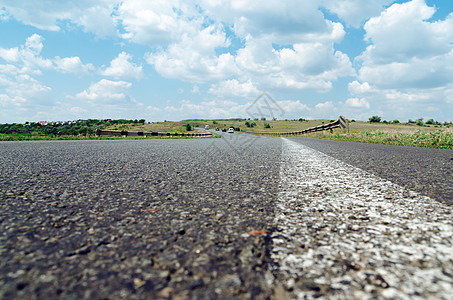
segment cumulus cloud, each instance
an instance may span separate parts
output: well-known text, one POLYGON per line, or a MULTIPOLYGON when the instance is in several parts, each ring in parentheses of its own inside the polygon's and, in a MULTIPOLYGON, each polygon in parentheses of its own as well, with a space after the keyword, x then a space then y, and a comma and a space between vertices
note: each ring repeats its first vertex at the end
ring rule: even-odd
POLYGON ((3 15, 14 17, 16 20, 43 30, 57 31, 61 29, 61 24, 67 21, 81 27, 88 32, 92 32, 100 36, 114 35, 116 33, 115 24, 112 14, 119 1, 113 0, 102 0, 93 2, 89 0, 69 1, 47 0, 33 1, 35 0, 23 0, 19 1, 11 0, 4 0, 1 7, 6 11, 3 15))
POLYGON ((55 69, 63 73, 87 73, 87 72, 95 70, 95 67, 91 64, 83 64, 80 58, 78 57, 66 57, 62 58, 58 56, 53 60, 55 67, 55 69))
POLYGON ((29 74, 40 75, 43 70, 55 70, 64 73, 72 73, 87 72, 95 69, 92 64, 83 64, 79 57, 66 57, 62 58, 58 56, 52 59, 44 58, 40 55, 44 46, 43 43, 44 38, 36 33, 26 39, 24 45, 7 49, 0 47, 0 57, 8 63, 15 67, 16 72, 29 74))
POLYGON ((110 66, 103 70, 101 74, 105 76, 110 76, 116 78, 133 78, 140 79, 143 75, 143 70, 142 66, 138 66, 130 61, 133 57, 125 52, 121 52, 116 58, 111 61, 110 66))
POLYGON ((316 104, 315 107, 316 110, 323 111, 329 111, 334 109, 335 107, 334 103, 330 101, 326 101, 326 102, 316 104))
MULTIPOLYGON (((282 2, 272 0, 265 3, 253 1, 236 2, 226 1, 201 1, 200 4, 206 16, 217 23, 203 28, 202 24, 196 21, 176 40, 166 48, 148 54, 147 62, 155 67, 156 71, 164 77, 176 78, 195 83, 208 83, 229 80, 233 77, 242 82, 250 80, 260 89, 310 89, 325 92, 332 88, 332 81, 341 77, 355 74, 348 56, 342 52, 334 50, 334 43, 342 40, 345 34, 343 25, 325 19, 314 2, 308 1, 301 3, 297 1, 282 2), (227 36, 224 26, 231 28, 236 36, 242 38, 245 44, 234 53, 225 51, 232 43, 227 36), (276 50, 273 45, 286 45, 276 50)), ((183 11, 191 11, 185 7, 183 11)))
POLYGON ((314 38, 319 38, 332 33, 331 24, 325 20, 323 14, 318 10, 318 6, 315 1, 299 1, 295 0, 283 1, 274 0, 264 1, 232 1, 222 0, 216 1, 206 0, 202 0, 201 5, 209 17, 219 22, 231 24, 236 35, 242 38, 249 36, 256 38, 271 38, 275 43, 282 44, 291 44, 297 42, 305 42, 314 38))
POLYGON ((0 48, 0 58, 4 59, 5 61, 14 65, 23 67, 23 71, 33 72, 39 74, 41 73, 41 69, 51 69, 53 65, 51 60, 42 58, 39 54, 41 53, 43 46, 43 37, 37 34, 34 34, 27 38, 24 45, 19 48, 15 47, 10 49, 0 48))
MULTIPOLYGON (((152 65, 159 74, 165 77, 179 79, 194 83, 208 83, 236 79, 241 82, 252 80, 259 89, 310 89, 323 92, 329 91, 332 87, 332 82, 340 77, 353 75, 354 71, 349 58, 346 54, 334 49, 334 43, 340 42, 344 38, 345 32, 342 24, 325 19, 316 1, 284 1, 270 0, 265 2, 247 1, 206 0, 192 1, 169 0, 165 1, 127 0, 121 1, 103 0, 94 4, 85 0, 72 4, 43 0, 31 10, 32 2, 28 0, 18 2, 7 0, 5 6, 6 11, 20 21, 46 30, 59 30, 63 20, 67 21, 99 35, 118 35, 126 40, 151 46, 151 50, 146 56, 147 62, 152 65), (231 38, 239 38, 242 42, 238 49, 230 51, 231 38), (104 26, 99 26, 99 22, 109 17, 104 26), (39 11, 43 14, 31 14, 31 11, 39 11)), ((141 77, 141 67, 131 63, 128 54, 122 52, 109 66, 100 72, 105 76, 110 76, 116 79, 141 77)), ((65 63, 79 63, 74 60, 58 61, 57 70, 65 63)), ((39 53, 39 43, 29 46, 29 50, 39 53)), ((79 66, 72 65, 72 69, 84 69, 79 66)), ((9 56, 15 57, 14 51, 10 51, 9 56)))
POLYGON ((148 45, 152 47, 166 45, 179 41, 182 35, 187 34, 193 35, 198 31, 199 27, 203 20, 192 1, 168 0, 164 1, 131 0, 121 1, 116 10, 115 17, 117 23, 121 25, 122 29, 121 36, 125 39, 138 43, 148 45))
POLYGON ((331 12, 335 14, 340 18, 347 24, 354 27, 359 27, 362 23, 370 18, 380 14, 384 6, 391 4, 395 0, 368 0, 365 6, 363 0, 321 0, 320 5, 326 8, 331 12))
POLYGON ((93 101, 98 102, 104 102, 113 104, 130 101, 128 94, 127 96, 127 91, 132 85, 131 83, 123 81, 112 81, 105 79, 103 79, 98 82, 93 84, 87 89, 82 92, 78 93, 75 98, 83 100, 93 101))
POLYGON ((229 46, 229 42, 221 26, 210 26, 198 32, 195 36, 184 35, 179 43, 170 45, 168 49, 152 53, 148 53, 146 57, 148 63, 154 66, 157 72, 165 77, 174 78, 196 83, 206 83, 221 80, 237 73, 234 58, 230 53, 225 53, 217 56, 215 52, 216 48, 229 46))
POLYGON ((221 98, 226 97, 243 98, 256 97, 259 93, 258 89, 257 89, 249 79, 247 82, 241 83, 235 79, 224 81, 217 84, 213 84, 207 92, 221 98))
POLYGON ((370 108, 370 104, 369 103, 366 99, 362 98, 350 98, 346 100, 345 105, 349 107, 355 108, 368 109, 370 108))
POLYGON ((428 21, 435 12, 434 8, 429 6, 422 0, 414 0, 400 4, 394 4, 383 12, 377 17, 371 18, 364 26, 367 41, 371 43, 358 59, 361 64, 359 75, 360 80, 381 88, 435 88, 453 82, 453 13, 444 20, 433 22, 428 21))

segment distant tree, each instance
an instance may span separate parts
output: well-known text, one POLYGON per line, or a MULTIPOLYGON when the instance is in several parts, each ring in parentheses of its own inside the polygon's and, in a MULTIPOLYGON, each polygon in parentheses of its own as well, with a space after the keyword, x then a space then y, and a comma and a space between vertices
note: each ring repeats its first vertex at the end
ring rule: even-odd
POLYGON ((245 125, 250 128, 252 128, 256 126, 256 122, 255 121, 251 121, 247 120, 246 122, 245 120, 245 125))
POLYGON ((192 126, 189 124, 186 125, 186 130, 188 131, 192 131, 192 126))
POLYGON ((261 120, 264 121, 267 119, 265 117, 261 117, 261 120))
POLYGON ((264 128, 271 128, 270 124, 268 122, 264 122, 264 128))
POLYGON ((377 116, 373 116, 369 118, 369 122, 373 123, 374 122, 378 123, 381 122, 381 117, 377 116))
POLYGON ((141 119, 137 122, 143 124, 144 124, 146 120, 145 119, 141 119))
POLYGON ((420 118, 416 120, 415 123, 416 125, 421 126, 425 126, 425 123, 423 122, 423 118, 420 118))
POLYGON ((396 119, 392 121, 393 124, 397 124, 401 122, 400 121, 396 119))

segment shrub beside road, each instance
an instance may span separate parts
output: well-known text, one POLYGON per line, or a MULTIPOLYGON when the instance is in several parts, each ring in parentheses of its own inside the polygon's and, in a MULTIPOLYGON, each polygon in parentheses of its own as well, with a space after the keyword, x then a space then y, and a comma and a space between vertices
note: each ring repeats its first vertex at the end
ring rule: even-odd
MULTIPOLYGON (((175 122, 169 121, 148 123, 143 120, 82 120, 62 123, 58 122, 46 124, 37 123, 13 124, 0 124, 0 141, 57 139, 61 140, 98 139, 95 135, 96 129, 144 132, 158 132, 193 133, 194 128, 203 128, 207 125, 222 128, 233 128, 237 131, 253 134, 264 131, 269 132, 286 132, 299 131, 332 122, 334 120, 307 120, 303 119, 295 120, 269 120, 265 118, 250 120, 252 119, 219 119, 215 120, 201 119, 192 119, 175 122)), ((421 119, 404 123, 397 120, 383 122, 379 116, 372 116, 369 121, 350 121, 350 134, 343 134, 342 130, 329 131, 304 135, 313 138, 358 142, 449 149, 453 149, 453 124, 446 122, 442 124, 431 119, 425 122, 421 119)), ((119 137, 102 137, 102 139, 110 139, 119 137)), ((188 137, 175 137, 179 139, 188 137)))
POLYGON ((346 135, 337 133, 333 134, 318 134, 310 135, 310 137, 322 139, 336 140, 354 142, 371 143, 392 145, 409 146, 446 149, 453 149, 453 133, 440 130, 435 131, 417 131, 412 133, 390 132, 376 131, 378 132, 354 132, 346 135))

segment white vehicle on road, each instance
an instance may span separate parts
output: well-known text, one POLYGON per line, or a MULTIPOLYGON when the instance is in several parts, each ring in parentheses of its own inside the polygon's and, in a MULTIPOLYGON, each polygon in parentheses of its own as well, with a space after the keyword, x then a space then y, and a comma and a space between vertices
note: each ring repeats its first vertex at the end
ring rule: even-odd
POLYGON ((228 133, 234 133, 234 128, 230 127, 228 130, 228 133))
POLYGON ((209 130, 210 129, 209 125, 205 125, 205 130, 209 130))

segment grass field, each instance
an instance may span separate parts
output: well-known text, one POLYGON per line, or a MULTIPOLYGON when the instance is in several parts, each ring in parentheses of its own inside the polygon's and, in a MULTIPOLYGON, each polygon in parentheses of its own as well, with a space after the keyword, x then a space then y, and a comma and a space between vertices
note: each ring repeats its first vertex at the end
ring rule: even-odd
MULTIPOLYGON (((453 127, 442 125, 431 125, 419 126, 415 124, 405 123, 392 124, 390 123, 372 123, 364 121, 350 122, 350 130, 348 134, 344 134, 342 129, 336 129, 331 133, 330 131, 307 134, 305 137, 356 142, 373 143, 436 148, 453 149, 453 127)), ((288 132, 299 131, 320 125, 329 123, 334 120, 308 120, 304 121, 290 120, 255 120, 256 126, 252 127, 247 127, 244 120, 186 120, 179 123, 196 123, 201 127, 208 125, 211 127, 230 128, 228 127, 240 128, 241 132, 253 134, 263 132, 288 132), (271 128, 264 128, 264 123, 269 123, 271 128)))
MULTIPOLYGON (((364 121, 358 121, 354 122, 350 122, 350 133, 344 134, 342 129, 334 129, 333 133, 331 131, 308 134, 304 136, 314 138, 358 142, 386 144, 436 148, 453 149, 453 127, 451 124, 447 126, 443 125, 431 125, 419 126, 415 124, 404 123, 392 124, 380 122, 372 123, 364 121)), ((112 125, 102 128, 105 130, 116 130, 153 132, 173 132, 184 133, 188 132, 186 127, 189 123, 192 128, 192 133, 199 132, 204 132, 204 130, 195 128, 204 128, 207 124, 212 129, 219 127, 220 129, 234 127, 236 131, 253 134, 264 132, 288 132, 299 131, 335 121, 333 120, 252 120, 256 125, 252 127, 247 127, 245 119, 231 119, 209 120, 192 119, 175 122, 168 121, 162 122, 156 122, 149 124, 133 123, 112 125), (265 128, 266 122, 270 128, 265 128)), ((0 141, 5 140, 69 140, 100 139, 90 135, 83 136, 21 135, 16 135, 0 134, 0 141)), ((120 137, 102 137, 102 139, 117 139, 120 137)), ((127 137, 127 139, 143 139, 143 137, 127 137)), ((158 137, 161 138, 187 138, 185 137, 158 137)), ((216 135, 212 137, 220 137, 216 135)))

